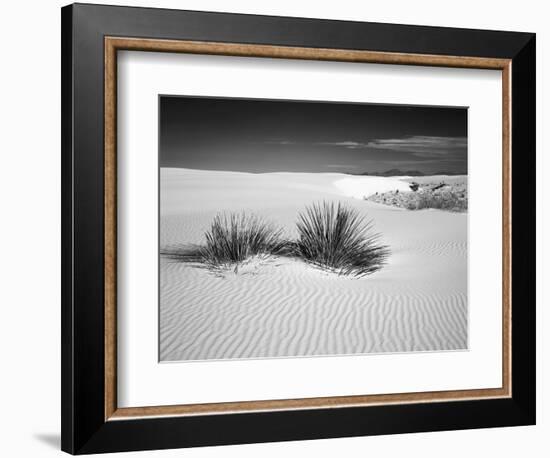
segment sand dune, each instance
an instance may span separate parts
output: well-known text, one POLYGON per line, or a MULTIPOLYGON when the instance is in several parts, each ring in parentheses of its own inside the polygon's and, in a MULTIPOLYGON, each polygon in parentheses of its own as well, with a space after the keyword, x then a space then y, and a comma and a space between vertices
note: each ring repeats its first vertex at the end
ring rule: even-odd
POLYGON ((373 177, 351 177, 340 174, 277 173, 255 174, 177 169, 161 169, 161 248, 200 243, 213 216, 220 211, 252 211, 283 226, 289 238, 295 235, 294 225, 297 213, 306 205, 323 200, 344 201, 374 220, 375 226, 392 252, 386 267, 370 276, 357 279, 328 273, 297 260, 284 258, 254 259, 234 273, 214 274, 203 268, 160 257, 160 355, 162 361, 303 356, 390 352, 454 350, 467 348, 467 215, 433 210, 410 211, 363 201, 358 190, 369 189, 378 192, 402 182, 395 178, 373 177))
POLYGON ((346 196, 361 199, 376 193, 382 193, 392 191, 408 192, 410 189, 409 184, 396 178, 390 178, 374 176, 347 177, 334 182, 334 186, 342 192, 346 196))

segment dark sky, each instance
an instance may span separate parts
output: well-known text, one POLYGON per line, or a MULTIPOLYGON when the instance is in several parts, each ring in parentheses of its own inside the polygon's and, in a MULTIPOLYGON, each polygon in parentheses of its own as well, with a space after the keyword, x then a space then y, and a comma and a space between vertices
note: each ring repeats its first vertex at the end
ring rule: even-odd
POLYGON ((467 174, 467 109, 413 106, 267 100, 249 99, 160 96, 160 166, 166 167, 253 172, 257 173, 281 171, 294 172, 331 172, 350 173, 381 172, 396 168, 403 171, 416 170, 427 174, 443 172, 467 174))

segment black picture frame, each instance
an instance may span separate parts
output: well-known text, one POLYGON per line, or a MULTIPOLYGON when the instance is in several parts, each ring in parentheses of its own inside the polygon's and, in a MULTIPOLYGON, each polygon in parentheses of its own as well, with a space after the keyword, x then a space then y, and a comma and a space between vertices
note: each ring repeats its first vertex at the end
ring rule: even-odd
POLYGON ((62 450, 76 454, 325 438, 493 427, 532 425, 536 420, 535 397, 535 252, 535 34, 526 33, 278 17, 80 4, 62 7, 62 372, 62 450), (510 398, 383 405, 244 413, 105 420, 104 225, 104 40, 105 36, 182 40, 419 54, 511 59, 512 243, 512 349, 511 354, 512 394, 510 398))

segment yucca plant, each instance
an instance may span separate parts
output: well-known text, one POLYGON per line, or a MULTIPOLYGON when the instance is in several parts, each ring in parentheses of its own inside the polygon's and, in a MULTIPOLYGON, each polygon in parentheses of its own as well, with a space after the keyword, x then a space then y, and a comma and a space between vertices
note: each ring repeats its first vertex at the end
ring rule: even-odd
POLYGON ((344 275, 363 276, 379 270, 384 264, 389 254, 389 247, 379 243, 380 236, 372 231, 373 223, 363 217, 354 209, 341 204, 322 202, 306 207, 305 211, 299 214, 297 223, 298 237, 294 247, 296 254, 307 261, 344 275))
POLYGON ((230 264, 238 264, 255 255, 268 254, 277 254, 286 246, 282 238, 282 230, 254 215, 244 213, 225 213, 216 215, 205 235, 206 244, 200 247, 199 254, 202 262, 214 267, 218 267, 230 264))

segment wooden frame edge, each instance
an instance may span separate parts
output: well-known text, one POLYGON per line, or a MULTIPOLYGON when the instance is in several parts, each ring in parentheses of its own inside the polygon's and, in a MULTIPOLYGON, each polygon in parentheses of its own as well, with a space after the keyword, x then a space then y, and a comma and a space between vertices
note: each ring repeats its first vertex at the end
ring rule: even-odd
POLYGON ((115 49, 136 51, 165 52, 246 57, 257 57, 293 59, 369 63, 374 63, 408 65, 418 65, 469 68, 494 69, 504 69, 509 62, 510 59, 454 56, 425 54, 417 54, 326 48, 310 48, 286 46, 196 41, 159 39, 130 38, 106 36, 105 41, 106 45, 115 49))
POLYGON ((502 350, 503 389, 508 397, 512 397, 512 275, 512 64, 511 60, 502 68, 502 182, 503 186, 502 193, 502 284, 502 335, 503 341, 502 350))
POLYGON ((117 340, 116 286, 117 270, 116 266, 117 236, 117 192, 116 125, 117 121, 116 112, 117 86, 116 49, 109 41, 105 40, 104 52, 105 56, 104 107, 104 188, 105 221, 104 234, 105 251, 104 256, 105 267, 104 274, 105 314, 104 318, 105 334, 104 338, 105 348, 105 392, 104 401, 105 419, 110 418, 117 409, 117 340))
POLYGON ((104 203, 105 207, 104 252, 105 294, 105 390, 104 403, 105 421, 127 420, 148 417, 185 416, 256 412, 269 411, 337 408, 395 404, 423 403, 508 398, 512 397, 511 368, 511 210, 511 59, 415 54, 320 48, 308 48, 281 46, 116 37, 105 36, 104 40, 105 66, 104 96, 105 108, 104 118, 105 186, 104 203), (502 360, 503 386, 499 388, 391 394, 328 397, 199 404, 117 408, 116 293, 116 182, 116 126, 117 50, 124 50, 273 58, 407 65, 417 65, 502 70, 502 177, 503 183, 502 202, 503 244, 502 248, 503 264, 502 317, 503 321, 502 340, 502 360))

